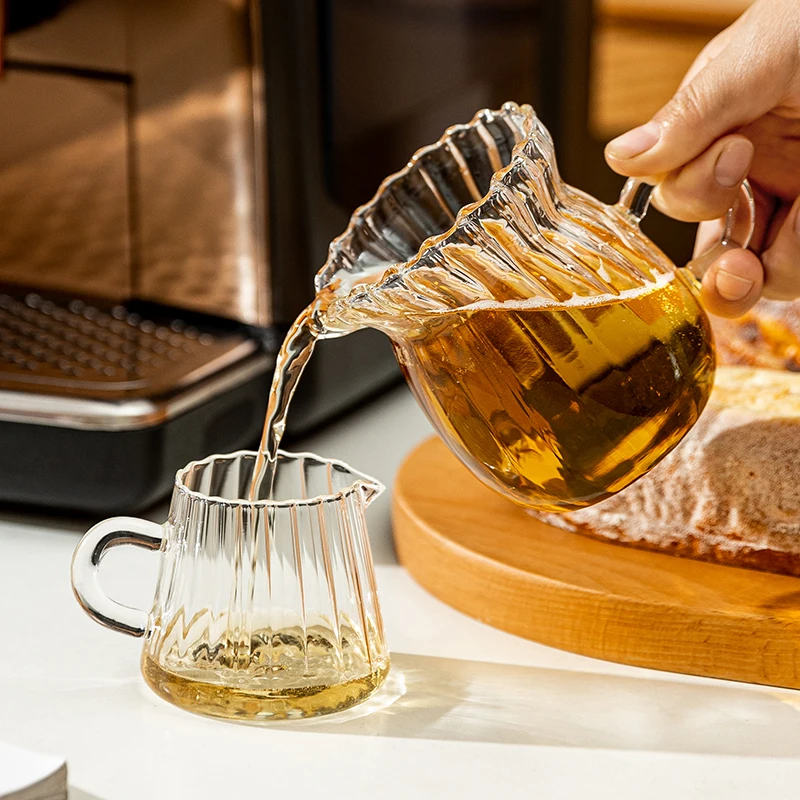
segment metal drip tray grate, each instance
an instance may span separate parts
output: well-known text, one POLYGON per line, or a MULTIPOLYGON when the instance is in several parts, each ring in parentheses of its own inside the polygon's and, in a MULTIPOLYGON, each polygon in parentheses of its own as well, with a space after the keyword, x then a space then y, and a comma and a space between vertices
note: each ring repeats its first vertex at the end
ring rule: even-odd
POLYGON ((46 295, 0 286, 0 390, 53 394, 100 400, 125 400, 159 397, 187 387, 251 355, 259 349, 258 343, 240 332, 202 330, 177 319, 147 319, 121 305, 46 295))

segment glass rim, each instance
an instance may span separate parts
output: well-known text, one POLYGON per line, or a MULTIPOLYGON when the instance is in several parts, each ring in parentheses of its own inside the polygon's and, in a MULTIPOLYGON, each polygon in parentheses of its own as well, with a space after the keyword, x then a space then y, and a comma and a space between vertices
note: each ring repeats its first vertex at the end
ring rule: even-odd
POLYGON ((303 451, 294 453, 278 449, 278 456, 291 461, 310 460, 320 464, 339 467, 353 478, 350 485, 336 492, 316 495, 312 497, 281 500, 260 499, 251 501, 243 498, 226 498, 216 495, 206 494, 198 490, 189 488, 184 482, 187 475, 192 469, 202 465, 209 465, 221 459, 234 460, 249 456, 258 457, 258 450, 239 450, 229 453, 214 454, 188 462, 175 473, 174 490, 179 494, 192 500, 257 509, 276 509, 319 505, 343 499, 359 489, 370 490, 374 495, 382 493, 386 487, 379 481, 353 468, 345 462, 339 459, 323 457, 309 451, 303 451))
MULTIPOLYGON (((331 279, 339 272, 339 259, 356 231, 379 205, 383 198, 411 174, 426 157, 437 150, 446 149, 459 134, 479 128, 498 118, 504 119, 519 118, 526 135, 512 147, 509 162, 493 172, 489 187, 478 200, 462 205, 449 227, 440 233, 429 236, 420 245, 413 257, 387 265, 383 277, 375 285, 380 286, 386 277, 386 272, 393 266, 401 274, 414 268, 430 250, 437 248, 455 235, 473 213, 481 214, 492 198, 501 190, 504 177, 526 159, 525 150, 536 130, 537 123, 541 124, 535 109, 528 103, 519 104, 509 100, 498 109, 484 108, 476 112, 469 122, 450 125, 436 142, 418 148, 404 166, 384 179, 370 200, 358 207, 352 214, 344 231, 331 241, 325 263, 315 276, 315 290, 320 291, 331 283, 331 279)), ((349 294, 350 287, 343 294, 349 294)))

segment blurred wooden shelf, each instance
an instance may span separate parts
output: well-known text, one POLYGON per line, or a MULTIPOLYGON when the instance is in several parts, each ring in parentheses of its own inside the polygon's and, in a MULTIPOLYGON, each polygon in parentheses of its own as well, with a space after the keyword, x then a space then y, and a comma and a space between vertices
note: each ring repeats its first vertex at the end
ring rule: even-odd
POLYGON ((717 33, 736 19, 750 4, 751 0, 596 0, 596 20, 593 47, 592 89, 590 119, 591 132, 599 139, 606 140, 649 119, 674 94, 682 78, 706 43, 717 33))
POLYGON ((599 15, 607 19, 623 19, 646 21, 672 22, 690 25, 724 27, 732 23, 751 4, 752 0, 596 0, 596 7, 599 15))

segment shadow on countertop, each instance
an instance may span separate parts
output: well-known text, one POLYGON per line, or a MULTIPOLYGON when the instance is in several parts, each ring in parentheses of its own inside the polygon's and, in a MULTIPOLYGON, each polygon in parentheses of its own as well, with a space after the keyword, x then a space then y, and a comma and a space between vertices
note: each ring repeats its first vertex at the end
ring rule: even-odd
POLYGON ((273 724, 287 730, 421 739, 480 742, 505 744, 777 758, 797 758, 800 735, 800 693, 766 687, 729 686, 618 676, 394 653, 391 673, 386 685, 365 704, 335 716, 273 724))

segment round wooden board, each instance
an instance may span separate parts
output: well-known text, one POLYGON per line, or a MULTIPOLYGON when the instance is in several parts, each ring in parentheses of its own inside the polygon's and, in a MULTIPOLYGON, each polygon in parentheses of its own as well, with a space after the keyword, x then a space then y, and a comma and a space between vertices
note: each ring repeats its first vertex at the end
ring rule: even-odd
POLYGON ((545 644, 592 657, 663 670, 800 689, 800 579, 744 569, 726 567, 634 549, 566 532, 543 523, 480 483, 436 438, 419 446, 402 465, 394 487, 393 514, 394 537, 400 561, 423 587, 451 606, 490 625, 545 644))

